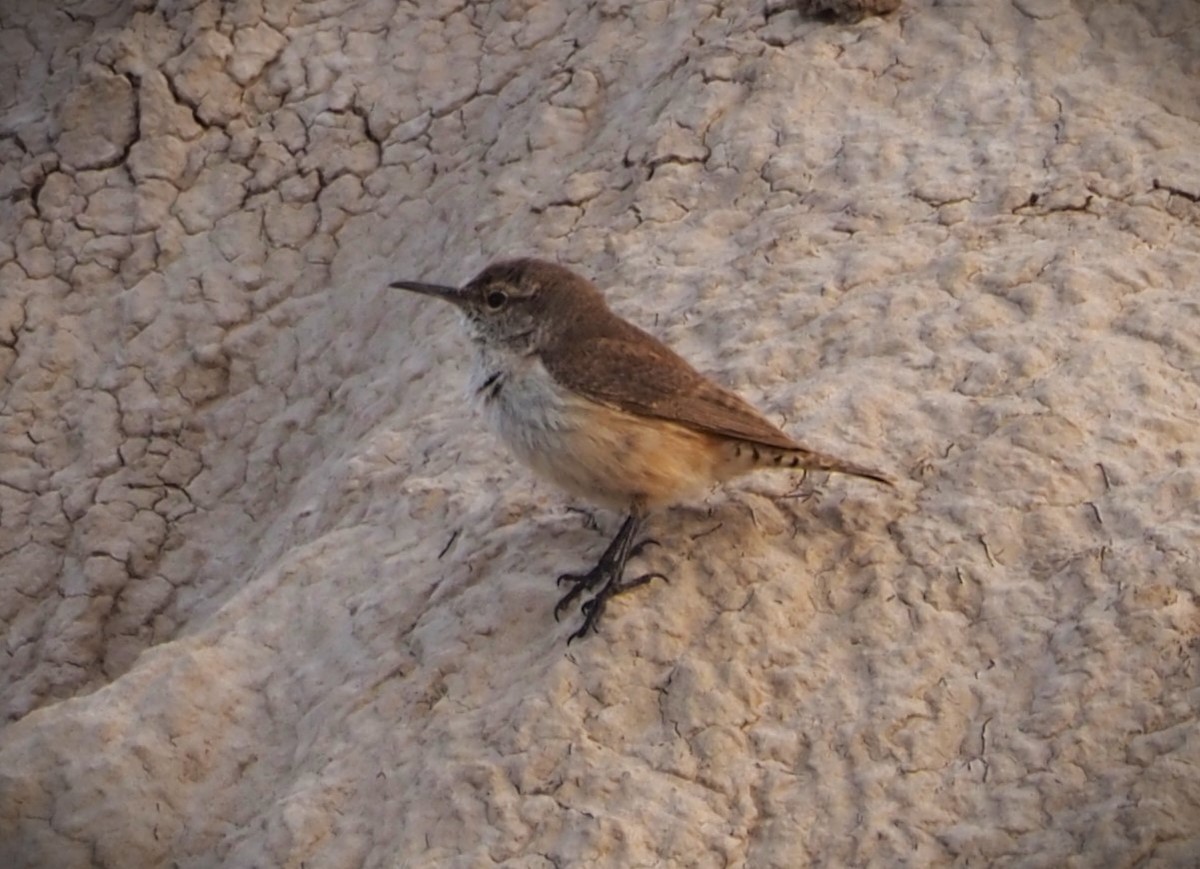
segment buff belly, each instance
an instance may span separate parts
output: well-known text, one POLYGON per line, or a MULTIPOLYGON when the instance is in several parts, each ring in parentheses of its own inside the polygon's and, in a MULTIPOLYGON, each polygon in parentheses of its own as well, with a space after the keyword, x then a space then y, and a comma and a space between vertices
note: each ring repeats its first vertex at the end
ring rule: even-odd
POLYGON ((590 401, 560 386, 536 357, 507 361, 503 369, 491 368, 498 360, 493 357, 477 370, 475 390, 490 425, 518 459, 546 479, 594 504, 620 510, 644 510, 693 498, 730 473, 730 450, 727 440, 662 420, 637 416, 590 401))

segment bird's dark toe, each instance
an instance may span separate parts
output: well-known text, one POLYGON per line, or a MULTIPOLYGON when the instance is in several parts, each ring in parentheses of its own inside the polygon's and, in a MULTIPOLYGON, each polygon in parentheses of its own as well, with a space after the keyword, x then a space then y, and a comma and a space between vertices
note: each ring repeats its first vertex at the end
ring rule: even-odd
POLYGON ((657 540, 652 538, 644 538, 633 545, 630 550, 629 557, 633 557, 639 555, 647 548, 651 546, 656 546, 661 547, 662 544, 657 540))
POLYGON ((610 596, 622 594, 639 587, 647 584, 655 579, 660 579, 669 584, 670 580, 665 574, 658 572, 650 572, 624 582, 612 591, 610 596))
POLYGON ((575 574, 565 573, 558 576, 556 580, 556 585, 560 586, 567 582, 577 587, 581 583, 586 582, 589 578, 587 574, 575 574))

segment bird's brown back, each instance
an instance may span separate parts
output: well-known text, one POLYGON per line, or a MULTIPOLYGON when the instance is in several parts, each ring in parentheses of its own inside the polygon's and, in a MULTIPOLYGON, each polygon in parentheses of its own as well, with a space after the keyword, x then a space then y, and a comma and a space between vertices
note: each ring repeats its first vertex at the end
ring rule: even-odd
POLYGON ((698 431, 789 449, 800 446, 740 397, 712 382, 659 340, 605 308, 596 307, 561 332, 554 346, 542 358, 554 379, 591 400, 633 414, 670 421, 698 431))

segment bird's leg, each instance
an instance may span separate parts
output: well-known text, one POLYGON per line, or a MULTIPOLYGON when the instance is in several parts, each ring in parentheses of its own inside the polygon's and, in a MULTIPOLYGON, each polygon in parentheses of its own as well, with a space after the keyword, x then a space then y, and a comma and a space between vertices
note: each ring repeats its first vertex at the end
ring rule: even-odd
POLYGON ((645 539, 634 544, 633 540, 642 523, 642 516, 632 513, 624 521, 620 529, 594 567, 585 574, 564 574, 558 577, 558 584, 569 583, 573 586, 557 603, 555 609, 555 618, 585 591, 601 586, 595 596, 581 606, 585 622, 568 638, 568 644, 595 629, 602 614, 608 599, 645 584, 655 578, 667 578, 659 573, 649 573, 622 583, 623 572, 630 557, 639 553, 648 545, 657 545, 657 541, 645 539))
POLYGON ((632 549, 631 542, 641 523, 641 518, 631 513, 624 521, 619 530, 594 567, 585 574, 562 574, 557 579, 557 584, 571 583, 572 587, 557 603, 555 609, 556 619, 578 596, 603 582, 608 583, 619 581, 632 549))

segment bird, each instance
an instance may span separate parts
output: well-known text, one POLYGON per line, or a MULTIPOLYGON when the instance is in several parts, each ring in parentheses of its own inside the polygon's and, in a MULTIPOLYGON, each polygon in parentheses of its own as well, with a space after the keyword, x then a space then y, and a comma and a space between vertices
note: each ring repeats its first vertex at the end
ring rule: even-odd
POLYGON ((894 482, 886 473, 800 445, 743 399, 700 372, 660 340, 613 312, 593 282, 562 265, 532 257, 493 262, 461 287, 404 280, 392 282, 390 287, 446 301, 458 309, 475 352, 468 390, 489 425, 519 461, 547 480, 592 504, 625 514, 619 530, 591 570, 559 575, 557 584, 570 586, 555 606, 555 620, 581 595, 595 592, 581 604, 582 623, 567 639, 568 644, 596 631, 609 600, 666 575, 656 572, 625 579, 626 561, 659 540, 636 540, 648 514, 655 509, 686 502, 718 484, 759 468, 818 470, 850 475, 893 487, 894 482))

